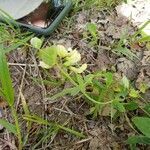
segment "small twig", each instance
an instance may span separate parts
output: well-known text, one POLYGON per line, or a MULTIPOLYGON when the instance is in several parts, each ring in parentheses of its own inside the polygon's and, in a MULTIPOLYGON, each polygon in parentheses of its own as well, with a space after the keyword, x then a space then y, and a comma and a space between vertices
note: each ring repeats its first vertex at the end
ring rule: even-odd
POLYGON ((19 89, 19 93, 16 105, 16 110, 17 110, 20 100, 21 96, 21 92, 23 87, 23 84, 26 72, 26 67, 25 65, 24 71, 22 77, 21 83, 19 89))
POLYGON ((84 139, 75 143, 76 144, 80 144, 91 140, 92 138, 91 136, 90 138, 84 139))
POLYGON ((128 117, 126 113, 124 113, 126 120, 129 126, 138 134, 139 134, 137 130, 135 129, 131 123, 129 118, 128 117))
POLYGON ((68 114, 70 114, 70 113, 62 109, 61 109, 54 107, 54 111, 55 110, 68 114))
MULTIPOLYGON (((27 66, 32 67, 36 67, 36 65, 34 64, 28 64, 16 63, 8 63, 9 66, 19 66, 26 67, 27 66)), ((39 66, 39 65, 38 64, 38 66, 39 66)))
POLYGON ((16 150, 17 150, 17 147, 8 141, 4 140, 5 139, 0 138, 0 142, 1 141, 10 147, 11 149, 16 150))

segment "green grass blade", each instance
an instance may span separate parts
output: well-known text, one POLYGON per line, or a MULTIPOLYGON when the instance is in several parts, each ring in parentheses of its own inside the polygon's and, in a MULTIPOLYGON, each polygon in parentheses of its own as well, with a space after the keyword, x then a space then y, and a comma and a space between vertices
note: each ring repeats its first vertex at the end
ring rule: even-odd
POLYGON ((73 129, 72 129, 59 125, 56 126, 59 127, 59 128, 64 130, 65 131, 75 135, 78 137, 85 138, 85 136, 81 133, 78 132, 73 129))
POLYGON ((6 121, 7 120, 0 119, 0 124, 4 127, 10 132, 16 135, 17 133, 16 126, 6 121))
POLYGON ((23 118, 28 121, 30 121, 40 124, 51 126, 58 127, 58 128, 70 133, 76 135, 76 136, 84 138, 85 136, 81 133, 78 132, 74 130, 63 126, 56 123, 48 122, 48 121, 41 118, 35 115, 31 116, 29 115, 25 115, 23 118))
POLYGON ((120 47, 115 48, 117 49, 112 49, 114 50, 112 51, 118 55, 124 55, 131 60, 135 59, 133 58, 139 59, 138 56, 137 56, 130 50, 128 48, 119 46, 120 47))
POLYGON ((4 94, 2 89, 0 87, 0 96, 3 98, 5 98, 4 94))
POLYGON ((33 146, 31 150, 33 150, 37 149, 37 147, 43 143, 44 143, 48 140, 52 138, 51 137, 55 134, 56 135, 58 133, 59 129, 58 127, 50 127, 46 130, 44 130, 39 134, 41 134, 43 135, 41 139, 33 146), (42 133, 43 133, 44 134, 42 134, 42 133))
POLYGON ((0 77, 1 87, 3 91, 5 99, 10 106, 12 106, 14 103, 14 90, 12 86, 11 76, 10 78, 10 76, 8 67, 7 62, 5 56, 3 52, 3 49, 0 49, 0 77))
POLYGON ((26 35, 21 34, 19 36, 18 34, 18 38, 17 36, 12 42, 11 40, 11 44, 7 47, 5 47, 5 53, 7 53, 11 51, 16 49, 21 46, 27 45, 27 42, 31 39, 33 35, 27 35, 27 37, 24 36, 26 35), (20 38, 24 37, 23 38, 23 39, 20 38))
POLYGON ((150 36, 147 36, 142 38, 138 40, 136 41, 138 42, 150 42, 150 36))
POLYGON ((48 125, 48 121, 41 118, 35 115, 30 116, 32 115, 24 115, 23 118, 24 119, 28 121, 34 122, 39 124, 48 125))
POLYGON ((43 83, 44 85, 52 87, 50 86, 54 87, 59 86, 61 85, 61 81, 52 80, 48 79, 50 80, 44 79, 43 79, 31 77, 31 78, 35 83, 39 84, 43 83))
POLYGON ((135 39, 137 35, 141 33, 144 28, 149 24, 150 24, 150 20, 149 20, 143 24, 138 30, 138 31, 133 34, 131 38, 134 39, 135 39))

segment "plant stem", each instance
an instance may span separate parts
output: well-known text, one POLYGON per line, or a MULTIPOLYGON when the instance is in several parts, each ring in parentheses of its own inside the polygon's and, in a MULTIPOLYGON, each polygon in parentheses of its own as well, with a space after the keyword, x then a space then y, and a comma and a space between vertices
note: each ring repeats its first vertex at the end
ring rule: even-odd
POLYGON ((74 86, 78 86, 78 84, 71 78, 69 74, 62 69, 60 65, 59 67, 58 63, 57 66, 64 76, 67 77, 74 86))
POLYGON ((14 107, 12 106, 11 105, 11 110, 15 123, 17 132, 18 142, 19 146, 18 149, 21 150, 22 150, 22 139, 21 132, 19 124, 18 117, 17 113, 14 107))
MULTIPOLYGON (((99 102, 90 97, 88 94, 81 89, 80 90, 84 96, 92 102, 97 104, 104 105, 109 104, 113 102, 113 100, 106 102, 99 102)), ((72 79, 70 75, 66 72, 58 65, 57 66, 65 77, 67 77, 74 86, 79 87, 77 83, 72 79)))
POLYGON ((129 118, 128 117, 126 113, 124 113, 124 115, 129 126, 138 134, 139 134, 137 130, 135 129, 131 123, 129 118))
POLYGON ((80 91, 84 94, 84 96, 94 103, 98 104, 103 105, 109 104, 113 102, 113 100, 106 102, 99 102, 90 97, 89 95, 84 92, 80 91))

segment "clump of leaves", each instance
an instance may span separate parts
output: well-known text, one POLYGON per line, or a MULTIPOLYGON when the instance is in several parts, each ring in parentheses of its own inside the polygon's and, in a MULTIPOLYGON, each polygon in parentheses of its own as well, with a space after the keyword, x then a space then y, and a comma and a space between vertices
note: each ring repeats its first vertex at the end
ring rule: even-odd
POLYGON ((114 118, 129 110, 134 110, 138 108, 138 105, 136 101, 136 98, 139 98, 139 91, 135 90, 130 84, 128 79, 124 76, 118 82, 118 77, 116 78, 113 73, 109 72, 98 72, 100 73, 92 74, 88 75, 83 78, 88 79, 87 85, 86 86, 86 90, 89 96, 91 97, 98 102, 102 103, 101 104, 95 103, 96 104, 93 103, 91 108, 90 113, 93 114, 93 117, 97 117, 99 115, 108 116, 112 116, 110 117, 114 118))

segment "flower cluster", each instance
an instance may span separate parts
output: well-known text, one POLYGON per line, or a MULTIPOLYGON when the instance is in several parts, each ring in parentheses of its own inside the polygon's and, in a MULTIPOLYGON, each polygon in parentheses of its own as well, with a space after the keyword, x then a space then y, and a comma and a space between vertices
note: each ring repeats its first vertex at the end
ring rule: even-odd
POLYGON ((64 65, 66 67, 67 67, 71 70, 76 73, 81 73, 86 70, 87 66, 87 64, 83 64, 79 67, 75 67, 81 60, 81 54, 76 50, 77 49, 73 50, 70 48, 66 49, 65 47, 61 45, 57 45, 56 47, 57 53, 60 58, 64 60, 63 66, 64 65))
POLYGON ((31 44, 34 48, 39 49, 40 57, 41 60, 39 64, 42 68, 48 69, 52 67, 53 67, 53 65, 60 64, 64 67, 76 73, 81 73, 86 70, 87 66, 87 64, 83 64, 79 67, 78 68, 79 64, 78 64, 81 60, 81 55, 75 48, 74 50, 70 48, 66 49, 63 45, 55 45, 41 49, 42 44, 42 40, 36 37, 35 37, 31 39, 31 44))

